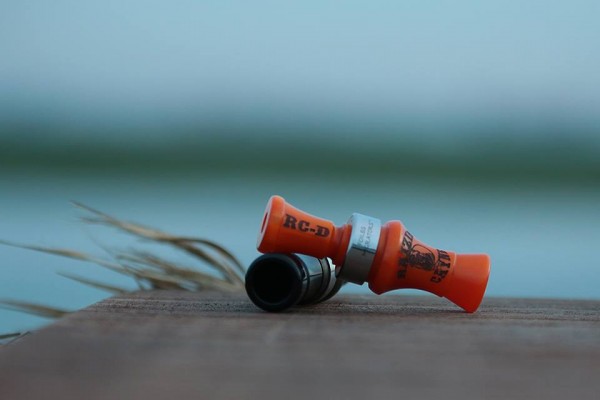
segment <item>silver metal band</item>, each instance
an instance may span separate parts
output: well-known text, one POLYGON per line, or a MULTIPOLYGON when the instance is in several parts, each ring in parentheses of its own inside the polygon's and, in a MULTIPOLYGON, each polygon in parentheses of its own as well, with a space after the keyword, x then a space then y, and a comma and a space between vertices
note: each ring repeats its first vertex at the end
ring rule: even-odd
POLYGON ((381 220, 360 214, 354 212, 348 222, 352 228, 350 239, 348 246, 344 263, 338 272, 338 277, 343 280, 358 284, 362 284, 367 280, 379 242, 381 227, 381 220))
POLYGON ((335 286, 337 281, 336 272, 335 270, 336 268, 331 259, 327 258, 326 260, 328 265, 329 271, 328 278, 329 278, 327 286, 322 295, 317 301, 321 301, 325 298, 330 295, 335 286))

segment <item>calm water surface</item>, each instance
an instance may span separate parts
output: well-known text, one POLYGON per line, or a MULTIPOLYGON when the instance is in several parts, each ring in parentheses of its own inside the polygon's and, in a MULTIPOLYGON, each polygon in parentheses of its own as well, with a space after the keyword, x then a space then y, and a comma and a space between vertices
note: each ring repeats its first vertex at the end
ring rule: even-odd
MULTIPOLYGON (((298 207, 341 224, 355 211, 385 219, 401 219, 416 237, 441 248, 463 252, 488 252, 492 259, 492 270, 487 295, 600 299, 599 278, 600 264, 595 256, 600 242, 600 190, 594 189, 542 186, 449 185, 437 182, 382 180, 357 184, 351 177, 326 178, 312 177, 266 177, 199 176, 192 178, 162 177, 110 177, 82 178, 28 174, 0 175, 0 239, 49 246, 69 247, 104 255, 103 247, 127 248, 144 244, 105 228, 84 227, 77 219, 82 213, 69 205, 69 200, 77 200, 119 217, 157 227, 170 232, 211 238, 230 247, 246 265, 256 256, 255 241, 263 210, 270 195, 278 193, 298 207)), ((39 302, 71 309, 80 308, 106 297, 106 293, 69 281, 55 273, 61 271, 82 275, 133 288, 128 280, 90 264, 8 247, 0 247, 0 297, 39 302)), ((38 327, 47 320, 0 309, 0 333, 38 327)), ((151 247, 164 256, 184 264, 195 265, 194 260, 162 248, 151 247)), ((368 292, 367 287, 347 286, 346 291, 368 292)))

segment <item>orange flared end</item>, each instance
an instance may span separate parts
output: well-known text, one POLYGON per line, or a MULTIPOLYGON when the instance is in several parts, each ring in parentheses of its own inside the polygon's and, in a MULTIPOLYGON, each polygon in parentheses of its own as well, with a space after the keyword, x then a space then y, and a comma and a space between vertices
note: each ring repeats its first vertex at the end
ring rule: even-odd
POLYGON ((490 257, 485 254, 456 254, 455 262, 452 268, 453 270, 452 276, 444 293, 443 296, 469 313, 475 312, 482 301, 487 285, 490 273, 490 257))
POLYGON ((331 256, 331 252, 335 253, 336 246, 335 239, 336 228, 331 221, 316 217, 297 209, 286 202, 282 197, 275 195, 270 198, 264 214, 257 242, 257 249, 263 253, 300 253, 320 258, 331 256))

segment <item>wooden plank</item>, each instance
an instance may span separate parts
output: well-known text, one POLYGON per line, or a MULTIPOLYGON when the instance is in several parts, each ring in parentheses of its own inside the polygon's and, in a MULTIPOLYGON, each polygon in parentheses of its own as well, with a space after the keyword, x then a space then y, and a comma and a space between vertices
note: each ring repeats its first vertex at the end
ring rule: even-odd
POLYGON ((479 312, 473 315, 465 314, 444 300, 428 296, 339 296, 321 305, 281 314, 268 314, 257 309, 242 295, 156 291, 130 294, 106 300, 79 312, 0 350, 0 399, 163 399, 167 398, 226 399, 309 399, 313 398, 352 399, 388 398, 453 399, 466 398, 531 399, 600 398, 600 301, 578 301, 506 299, 486 299, 479 312))

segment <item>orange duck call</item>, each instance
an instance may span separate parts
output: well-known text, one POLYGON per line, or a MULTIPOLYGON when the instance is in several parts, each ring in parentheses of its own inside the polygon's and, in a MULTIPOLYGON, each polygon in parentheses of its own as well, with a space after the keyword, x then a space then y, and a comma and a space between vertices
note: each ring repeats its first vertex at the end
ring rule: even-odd
POLYGON ((330 257, 337 267, 336 273, 340 279, 359 284, 368 283, 371 290, 378 294, 397 289, 406 288, 421 289, 446 298, 470 313, 476 311, 482 300, 490 274, 490 257, 485 254, 460 254, 431 247, 417 240, 400 221, 390 221, 382 225, 379 219, 355 213, 345 225, 335 226, 331 221, 310 215, 290 205, 281 196, 272 196, 267 205, 257 243, 258 250, 263 253, 300 253, 319 258, 330 257))

